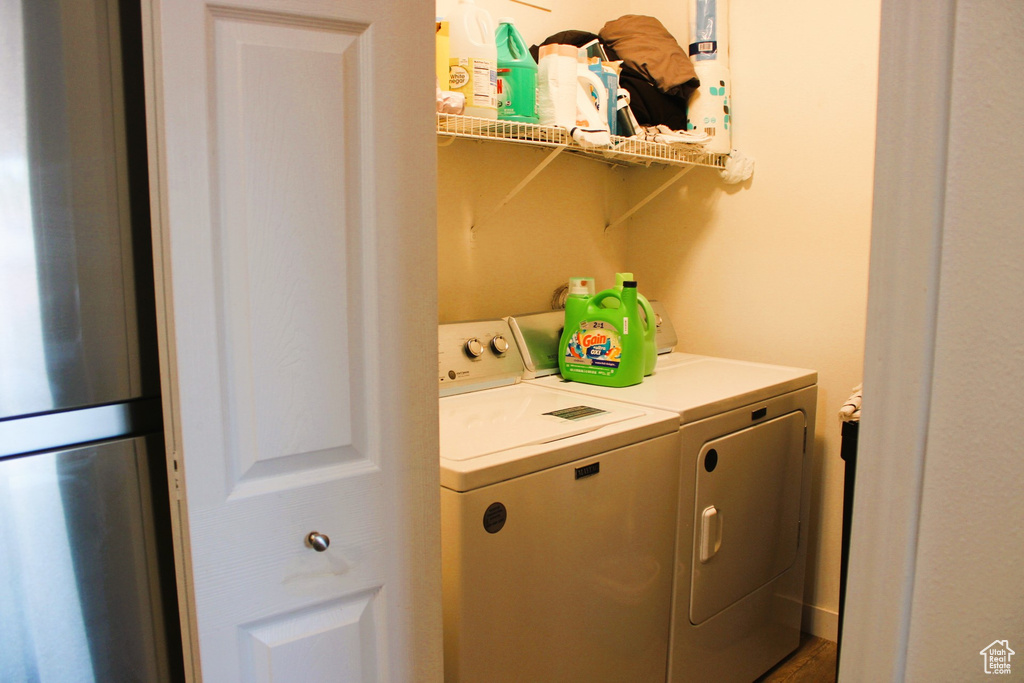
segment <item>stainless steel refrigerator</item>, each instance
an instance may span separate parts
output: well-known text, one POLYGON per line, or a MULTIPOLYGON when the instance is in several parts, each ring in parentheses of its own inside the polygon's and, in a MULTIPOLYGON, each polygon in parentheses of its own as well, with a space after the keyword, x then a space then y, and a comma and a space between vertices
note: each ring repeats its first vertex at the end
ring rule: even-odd
POLYGON ((162 431, 149 218, 140 14, 137 0, 0 0, 0 681, 163 681, 181 678, 181 660, 162 431))

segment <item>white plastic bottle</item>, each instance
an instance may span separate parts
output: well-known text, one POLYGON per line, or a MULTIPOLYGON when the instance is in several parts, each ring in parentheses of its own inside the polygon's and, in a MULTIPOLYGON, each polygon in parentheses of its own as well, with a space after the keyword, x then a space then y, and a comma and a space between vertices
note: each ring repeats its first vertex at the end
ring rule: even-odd
POLYGON ((603 82, 594 72, 590 71, 586 63, 579 62, 577 73, 577 90, 576 125, 570 129, 570 134, 583 147, 609 146, 611 142, 607 118, 602 109, 607 106, 608 94, 603 82))
POLYGON ((449 24, 449 90, 464 93, 466 100, 465 115, 491 119, 497 119, 497 53, 494 24, 488 12, 474 4, 473 0, 461 0, 446 18, 449 24))
POLYGON ((575 124, 576 119, 577 81, 577 58, 578 48, 571 45, 549 44, 540 46, 538 68, 538 106, 539 124, 549 126, 560 126, 570 130, 575 124))

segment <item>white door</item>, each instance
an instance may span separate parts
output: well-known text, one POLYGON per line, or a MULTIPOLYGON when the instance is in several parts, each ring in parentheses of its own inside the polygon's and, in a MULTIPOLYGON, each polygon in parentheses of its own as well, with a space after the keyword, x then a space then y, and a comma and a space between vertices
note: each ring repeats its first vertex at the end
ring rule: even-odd
POLYGON ((433 2, 326 0, 150 0, 146 12, 148 113, 163 360, 172 472, 180 492, 178 552, 193 675, 210 683, 237 681, 424 681, 440 679, 440 562, 436 371, 435 147, 430 100, 433 2), (306 538, 314 531, 330 539, 321 553, 306 538))

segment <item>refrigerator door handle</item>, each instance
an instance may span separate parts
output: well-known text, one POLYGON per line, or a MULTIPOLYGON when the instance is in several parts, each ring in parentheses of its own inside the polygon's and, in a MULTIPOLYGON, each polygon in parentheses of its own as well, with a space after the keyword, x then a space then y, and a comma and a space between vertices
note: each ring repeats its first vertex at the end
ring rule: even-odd
POLYGON ((0 459, 48 450, 54 450, 101 440, 109 440, 162 431, 162 409, 160 398, 148 398, 106 405, 0 420, 0 459))

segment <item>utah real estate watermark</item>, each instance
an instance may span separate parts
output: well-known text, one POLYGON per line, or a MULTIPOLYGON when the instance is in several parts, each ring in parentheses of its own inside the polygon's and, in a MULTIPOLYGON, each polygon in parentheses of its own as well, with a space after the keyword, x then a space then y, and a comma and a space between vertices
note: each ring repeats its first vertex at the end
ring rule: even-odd
POLYGON ((1015 652, 1009 647, 1008 640, 995 640, 979 652, 984 659, 984 674, 1000 674, 1007 675, 1011 673, 1011 659, 1015 652))

